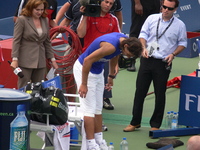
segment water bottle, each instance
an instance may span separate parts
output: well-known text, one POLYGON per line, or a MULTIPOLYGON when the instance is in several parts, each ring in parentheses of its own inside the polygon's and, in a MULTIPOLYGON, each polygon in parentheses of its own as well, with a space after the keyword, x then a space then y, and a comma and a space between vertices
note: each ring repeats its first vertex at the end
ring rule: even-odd
POLYGON ((170 118, 172 118, 174 114, 174 111, 170 111, 170 118))
POLYGON ((174 111, 170 111, 170 128, 172 128, 172 120, 174 113, 174 111))
POLYGON ((169 112, 171 111, 167 112, 167 114, 165 118, 165 125, 167 129, 170 129, 171 127, 171 115, 170 117, 171 112, 169 112))
POLYGON ((108 145, 108 150, 114 150, 114 146, 112 142, 111 141, 109 147, 108 145))
POLYGON ((120 144, 120 150, 128 150, 128 143, 126 139, 126 138, 125 136, 120 144))
POLYGON ((27 150, 28 148, 28 121, 25 115, 25 105, 17 105, 17 115, 13 121, 11 122, 10 127, 10 146, 9 150, 27 150))
POLYGON ((172 118, 171 128, 174 129, 176 129, 178 126, 178 116, 176 112, 174 112, 174 114, 172 118))

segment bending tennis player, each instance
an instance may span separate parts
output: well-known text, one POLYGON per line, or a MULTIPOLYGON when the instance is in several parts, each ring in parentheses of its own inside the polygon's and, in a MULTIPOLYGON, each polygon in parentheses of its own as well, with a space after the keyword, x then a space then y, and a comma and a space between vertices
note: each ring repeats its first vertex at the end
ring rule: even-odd
POLYGON ((77 84, 78 92, 80 95, 80 101, 82 109, 84 114, 84 126, 86 137, 82 136, 82 150, 108 150, 107 143, 103 138, 102 129, 102 111, 103 103, 104 79, 103 73, 104 63, 109 62, 109 71, 108 82, 105 87, 107 90, 111 90, 113 85, 113 79, 115 78, 115 74, 114 70, 118 62, 118 55, 122 53, 128 57, 134 57, 136 58, 140 56, 142 51, 142 46, 139 40, 133 37, 129 38, 125 35, 120 33, 114 32, 115 33, 110 33, 99 37, 93 41, 83 54, 82 53, 75 63, 73 68, 75 79, 77 84))

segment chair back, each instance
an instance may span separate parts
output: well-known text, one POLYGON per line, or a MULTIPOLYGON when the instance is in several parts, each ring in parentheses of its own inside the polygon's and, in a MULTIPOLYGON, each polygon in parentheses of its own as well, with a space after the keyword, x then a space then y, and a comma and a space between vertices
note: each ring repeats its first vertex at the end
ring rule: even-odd
POLYGON ((42 82, 42 87, 45 88, 52 86, 55 86, 53 87, 58 88, 62 90, 62 86, 60 77, 58 74, 57 76, 49 80, 45 81, 42 82))

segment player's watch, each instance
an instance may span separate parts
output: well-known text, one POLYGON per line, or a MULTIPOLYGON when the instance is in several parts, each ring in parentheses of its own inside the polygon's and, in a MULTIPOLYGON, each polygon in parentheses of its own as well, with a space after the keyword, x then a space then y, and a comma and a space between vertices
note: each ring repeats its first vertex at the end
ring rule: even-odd
POLYGON ((114 75, 109 75, 107 76, 113 79, 115 79, 116 76, 114 75))

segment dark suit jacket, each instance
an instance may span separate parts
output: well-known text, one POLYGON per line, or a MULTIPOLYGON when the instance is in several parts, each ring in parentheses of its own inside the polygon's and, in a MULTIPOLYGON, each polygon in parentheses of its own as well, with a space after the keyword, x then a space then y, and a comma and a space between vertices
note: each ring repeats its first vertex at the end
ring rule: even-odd
POLYGON ((46 58, 53 58, 54 56, 53 49, 52 51, 49 35, 49 29, 48 20, 49 19, 40 17, 43 34, 40 37, 39 35, 33 21, 32 17, 19 16, 17 20, 14 27, 14 33, 12 49, 12 58, 17 56, 18 60, 18 64, 20 67, 29 68, 42 68, 46 67, 46 58))

